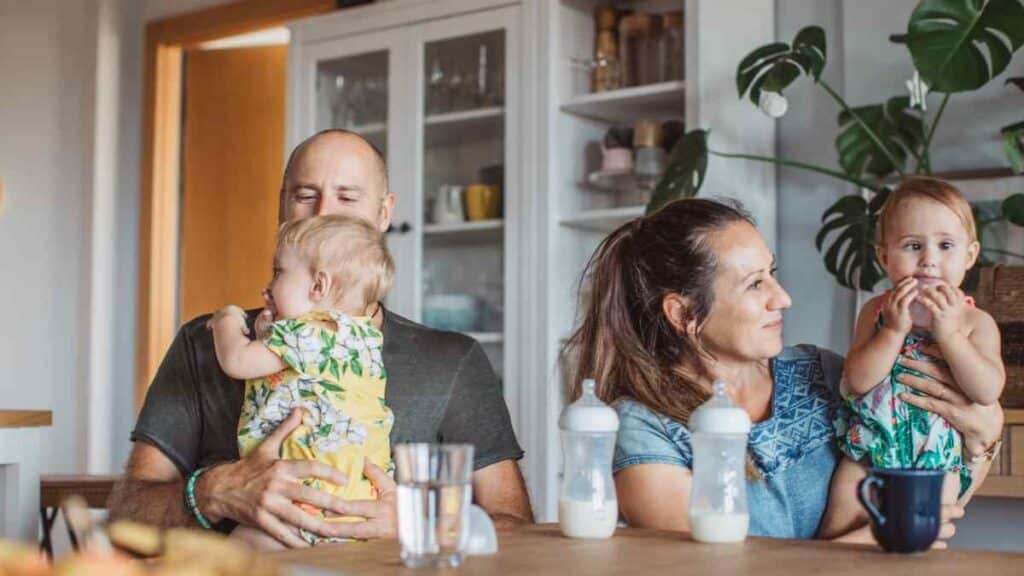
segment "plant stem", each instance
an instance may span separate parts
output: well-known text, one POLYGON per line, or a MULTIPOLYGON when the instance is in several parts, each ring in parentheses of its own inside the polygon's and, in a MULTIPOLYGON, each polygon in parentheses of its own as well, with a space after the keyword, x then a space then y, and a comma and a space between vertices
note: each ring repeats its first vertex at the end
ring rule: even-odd
POLYGON ((918 163, 914 172, 919 172, 923 164, 927 173, 931 175, 930 156, 930 144, 948 101, 950 97, 950 93, 946 93, 943 98, 938 111, 924 142, 923 151, 924 162, 919 158, 918 163))
POLYGON ((830 176, 834 178, 848 182, 857 186, 871 190, 876 193, 880 192, 881 188, 879 185, 870 183, 848 175, 844 173, 812 165, 780 158, 775 158, 753 155, 727 153, 709 150, 710 154, 721 157, 744 159, 777 164, 806 170, 830 176))
POLYGON ((905 176, 905 174, 900 164, 901 164, 884 144, 878 136, 863 120, 857 113, 853 111, 843 99, 823 80, 819 80, 818 84, 840 105, 842 109, 850 115, 861 127, 892 164, 894 168, 901 178, 905 176))
POLYGON ((1021 259, 1024 259, 1024 254, 1021 254, 999 249, 993 248, 982 248, 981 251, 999 254, 1005 256, 1013 257, 1021 259))

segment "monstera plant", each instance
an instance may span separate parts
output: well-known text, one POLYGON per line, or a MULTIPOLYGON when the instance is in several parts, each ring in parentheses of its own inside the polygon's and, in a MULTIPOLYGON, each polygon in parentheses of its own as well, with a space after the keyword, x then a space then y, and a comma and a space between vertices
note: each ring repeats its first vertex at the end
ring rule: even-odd
MULTIPOLYGON (((827 94, 838 106, 837 169, 781 158, 729 153, 710 148, 708 130, 694 130, 684 135, 671 150, 667 171, 657 186, 646 210, 650 213, 676 198, 696 196, 705 178, 708 155, 767 162, 820 173, 852 184, 865 193, 844 196, 824 212, 815 241, 829 273, 842 285, 852 289, 870 290, 885 276, 875 257, 874 240, 877 215, 890 191, 886 183, 906 176, 933 174, 929 148, 947 104, 955 94, 978 90, 1004 71, 1024 41, 1024 0, 922 0, 912 13, 906 32, 891 39, 909 50, 916 72, 907 83, 909 95, 898 95, 876 104, 850 106, 821 76, 828 60, 825 30, 814 25, 800 30, 790 44, 779 42, 760 47, 749 54, 737 66, 736 81, 739 98, 746 97, 768 115, 779 118, 789 108, 783 92, 802 77, 808 79, 827 94), (942 96, 934 114, 928 112, 929 93, 942 96)), ((1024 121, 1002 128, 1004 148, 1013 170, 1024 173, 1024 121)), ((982 226, 1005 220, 1024 227, 1024 194, 1014 194, 1005 199, 997 212, 978 219, 982 226)), ((1024 91, 1024 78, 1013 78, 1007 82, 1024 91)))

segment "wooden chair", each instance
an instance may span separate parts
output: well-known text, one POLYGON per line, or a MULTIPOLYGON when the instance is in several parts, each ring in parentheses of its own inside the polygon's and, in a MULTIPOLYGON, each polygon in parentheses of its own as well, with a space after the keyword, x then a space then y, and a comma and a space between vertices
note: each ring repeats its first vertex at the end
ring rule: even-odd
MULTIPOLYGON (((53 554, 51 536, 52 529, 57 517, 61 512, 61 504, 69 495, 78 495, 85 500, 90 509, 106 509, 108 500, 114 485, 121 477, 117 475, 45 475, 40 477, 40 512, 42 523, 41 549, 51 558, 53 554)), ((72 547, 77 550, 79 543, 69 527, 68 532, 72 547)))

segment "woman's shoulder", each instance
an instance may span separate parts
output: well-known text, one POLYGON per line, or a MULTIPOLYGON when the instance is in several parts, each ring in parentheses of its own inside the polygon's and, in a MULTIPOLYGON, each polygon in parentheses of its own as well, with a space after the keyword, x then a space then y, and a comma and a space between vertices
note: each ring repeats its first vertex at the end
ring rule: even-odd
POLYGON ((791 383, 809 385, 820 385, 830 390, 838 393, 843 367, 844 357, 834 351, 811 344, 800 344, 794 346, 786 347, 776 358, 774 362, 776 381, 783 379, 791 383))
POLYGON ((621 398, 611 404, 619 416, 620 425, 617 437, 613 468, 615 472, 639 464, 669 464, 690 467, 692 458, 689 442, 690 436, 684 424, 660 414, 638 401, 630 398, 621 398))
POLYGON ((620 423, 620 430, 624 427, 652 427, 664 431, 678 426, 685 429, 685 425, 659 413, 637 400, 623 397, 616 400, 611 405, 617 412, 620 423))

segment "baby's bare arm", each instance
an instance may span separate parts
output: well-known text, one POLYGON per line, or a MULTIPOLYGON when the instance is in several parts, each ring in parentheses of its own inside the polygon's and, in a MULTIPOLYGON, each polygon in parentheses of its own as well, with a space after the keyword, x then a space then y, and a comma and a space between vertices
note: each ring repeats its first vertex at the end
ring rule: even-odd
POLYGON ((866 394, 889 375, 902 346, 904 336, 885 328, 875 331, 875 323, 880 300, 887 296, 883 295, 871 300, 863 307, 857 320, 854 341, 844 363, 843 384, 843 392, 859 395, 866 394))
POLYGON ((245 379, 265 377, 284 369, 287 365, 282 358, 273 352, 262 342, 248 339, 244 314, 239 307, 228 306, 217 313, 210 321, 210 327, 213 332, 216 356, 223 371, 232 378, 245 379))
POLYGON ((959 388, 972 402, 987 405, 997 402, 1002 392, 1005 382, 1005 369, 1001 357, 1001 339, 998 327, 990 315, 981 309, 972 309, 969 315, 971 326, 968 336, 958 332, 938 344, 959 388))

